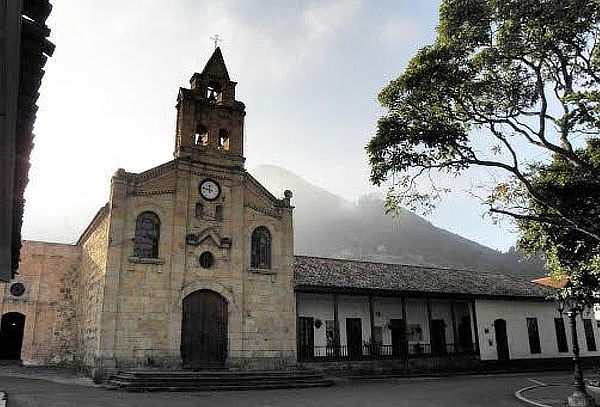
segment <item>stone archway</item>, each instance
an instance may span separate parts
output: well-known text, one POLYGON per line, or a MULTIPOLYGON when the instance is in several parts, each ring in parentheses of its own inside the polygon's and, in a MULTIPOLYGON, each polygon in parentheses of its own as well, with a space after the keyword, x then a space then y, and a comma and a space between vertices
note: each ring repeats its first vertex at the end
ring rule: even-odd
POLYGON ((25 323, 25 315, 18 312, 8 312, 2 316, 0 324, 0 359, 9 360, 21 360, 21 353, 25 323))
POLYGON ((183 366, 187 368, 195 368, 210 364, 221 364, 225 362, 227 355, 228 325, 228 305, 226 299, 218 293, 210 290, 202 289, 190 293, 183 299, 182 306, 181 349, 181 354, 183 361, 183 366))

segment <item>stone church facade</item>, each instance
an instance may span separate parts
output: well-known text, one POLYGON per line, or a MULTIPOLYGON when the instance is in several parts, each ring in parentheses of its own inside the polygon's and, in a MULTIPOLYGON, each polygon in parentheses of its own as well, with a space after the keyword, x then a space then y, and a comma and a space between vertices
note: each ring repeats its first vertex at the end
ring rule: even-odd
MULTIPOLYGON (((75 361, 98 377, 107 369, 130 366, 195 367, 221 363, 242 368, 278 368, 295 363, 295 307, 293 285, 293 243, 291 191, 278 200, 245 170, 243 152, 245 105, 235 99, 235 83, 231 80, 218 47, 202 72, 192 75, 190 89, 179 89, 174 160, 139 174, 118 170, 112 178, 109 201, 96 215, 75 246, 54 253, 54 263, 65 250, 56 267, 64 276, 53 275, 61 295, 53 301, 64 306, 71 303, 72 321, 60 321, 47 328, 66 335, 64 347, 70 352, 54 352, 67 361, 75 361)), ((47 264, 53 257, 35 251, 48 249, 34 243, 25 247, 24 262, 37 257, 47 264)), ((29 268, 24 264, 23 278, 29 268)))

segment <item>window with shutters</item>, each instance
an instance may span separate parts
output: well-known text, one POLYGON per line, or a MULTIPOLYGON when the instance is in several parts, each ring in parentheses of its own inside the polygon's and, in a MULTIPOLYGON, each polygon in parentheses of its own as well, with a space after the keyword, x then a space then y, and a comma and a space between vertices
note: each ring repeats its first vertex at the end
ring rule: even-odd
POLYGON ((567 339, 566 334, 564 320, 563 318, 555 318, 554 320, 557 342, 559 352, 563 353, 568 351, 567 339))
POLYGON ((583 319, 584 329, 586 342, 588 351, 596 351, 597 349, 594 333, 593 327, 591 319, 583 319))
POLYGON ((537 318, 527 318, 527 326, 529 341, 530 353, 534 354, 541 353, 540 339, 538 327, 537 318))

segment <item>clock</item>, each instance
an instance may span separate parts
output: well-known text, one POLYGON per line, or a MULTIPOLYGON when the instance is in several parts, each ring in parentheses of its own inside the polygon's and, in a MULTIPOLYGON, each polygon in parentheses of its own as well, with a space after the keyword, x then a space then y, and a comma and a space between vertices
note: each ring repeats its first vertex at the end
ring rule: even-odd
POLYGON ((219 184, 215 181, 211 179, 204 179, 200 184, 199 190, 202 197, 207 200, 210 201, 217 199, 220 195, 221 191, 219 184))

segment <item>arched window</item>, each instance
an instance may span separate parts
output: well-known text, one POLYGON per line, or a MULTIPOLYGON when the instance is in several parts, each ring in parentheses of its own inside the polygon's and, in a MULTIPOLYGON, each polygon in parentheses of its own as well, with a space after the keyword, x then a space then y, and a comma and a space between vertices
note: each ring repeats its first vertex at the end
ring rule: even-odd
POLYGON ((229 132, 225 129, 221 128, 219 131, 218 136, 218 148, 224 150, 229 150, 229 132))
POLYGON ((194 136, 194 144, 197 145, 204 146, 208 145, 209 140, 209 136, 208 131, 202 124, 198 124, 194 136))
POLYGON ((208 101, 215 102, 221 102, 222 100, 222 88, 220 84, 216 82, 210 82, 207 87, 206 98, 210 100, 208 101))
POLYGON ((158 249, 160 233, 160 219, 154 212, 144 212, 137 216, 136 222, 135 237, 133 255, 140 258, 158 258, 158 249))
POLYGON ((260 226, 255 229, 252 234, 251 249, 251 267, 262 269, 271 269, 271 236, 269 231, 265 226, 260 226))

